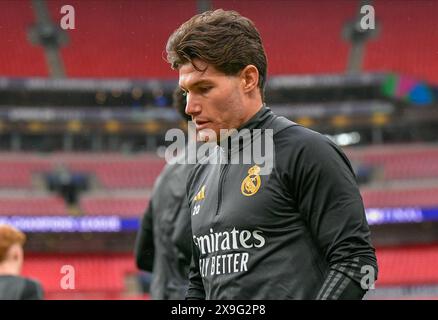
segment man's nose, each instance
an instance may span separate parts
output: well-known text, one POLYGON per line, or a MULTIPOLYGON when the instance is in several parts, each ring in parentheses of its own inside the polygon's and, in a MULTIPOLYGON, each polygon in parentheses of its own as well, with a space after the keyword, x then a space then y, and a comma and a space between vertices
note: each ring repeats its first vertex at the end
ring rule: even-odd
POLYGON ((189 94, 187 94, 186 103, 185 113, 191 116, 194 116, 200 113, 201 111, 201 105, 199 101, 189 94))

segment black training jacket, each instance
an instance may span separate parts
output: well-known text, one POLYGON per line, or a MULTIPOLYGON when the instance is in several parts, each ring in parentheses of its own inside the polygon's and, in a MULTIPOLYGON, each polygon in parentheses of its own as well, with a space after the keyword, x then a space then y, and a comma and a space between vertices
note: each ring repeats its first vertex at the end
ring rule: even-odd
POLYGON ((184 299, 188 283, 188 276, 191 253, 191 245, 190 214, 188 210, 186 196, 186 186, 188 173, 193 166, 189 164, 167 164, 155 183, 151 200, 142 220, 141 226, 138 232, 135 247, 136 265, 142 270, 148 271, 153 273, 151 288, 151 295, 154 300, 173 300, 184 299))
MULTIPOLYGON (((374 249, 370 241, 370 232, 365 216, 363 203, 350 163, 340 148, 324 136, 274 114, 264 105, 257 114, 239 129, 269 129, 273 130, 274 151, 273 168, 270 174, 260 175, 260 166, 253 164, 229 164, 230 160, 236 153, 241 154, 253 144, 255 140, 226 149, 218 145, 210 156, 223 161, 218 164, 198 163, 189 176, 187 187, 193 237, 193 255, 189 277, 190 281, 186 299, 361 299, 377 277, 377 263, 374 249)), ((238 134, 228 138, 229 145, 233 146, 238 134)))
POLYGON ((21 276, 7 275, 0 275, 0 300, 40 300, 44 299, 44 293, 40 283, 34 280, 26 278, 21 276))

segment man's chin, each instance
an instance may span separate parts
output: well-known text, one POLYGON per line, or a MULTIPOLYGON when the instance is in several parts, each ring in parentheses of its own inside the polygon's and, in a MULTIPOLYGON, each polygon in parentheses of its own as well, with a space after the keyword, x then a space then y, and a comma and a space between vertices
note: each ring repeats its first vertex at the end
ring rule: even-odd
POLYGON ((200 142, 216 142, 218 141, 216 133, 214 130, 206 128, 207 129, 202 129, 198 131, 197 132, 197 141, 200 142))

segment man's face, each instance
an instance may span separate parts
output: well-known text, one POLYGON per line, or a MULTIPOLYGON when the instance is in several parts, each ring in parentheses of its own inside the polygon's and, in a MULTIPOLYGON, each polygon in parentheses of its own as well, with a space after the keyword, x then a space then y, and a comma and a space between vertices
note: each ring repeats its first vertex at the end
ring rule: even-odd
POLYGON ((236 129, 242 125, 246 115, 244 106, 242 102, 242 80, 239 75, 233 76, 229 76, 219 71, 213 66, 195 58, 194 62, 200 70, 207 69, 202 72, 195 69, 191 63, 187 63, 181 66, 179 70, 179 86, 186 92, 187 98, 186 113, 191 116, 196 128, 198 140, 203 141, 211 141, 214 136, 212 138, 211 132, 213 131, 219 140, 220 129, 236 129))

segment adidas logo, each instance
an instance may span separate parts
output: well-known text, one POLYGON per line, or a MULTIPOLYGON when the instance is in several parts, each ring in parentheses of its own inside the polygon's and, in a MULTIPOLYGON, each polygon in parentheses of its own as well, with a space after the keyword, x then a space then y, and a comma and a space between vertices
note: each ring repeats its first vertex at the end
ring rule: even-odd
POLYGON ((194 198, 194 202, 199 201, 205 198, 205 185, 204 185, 194 198))

